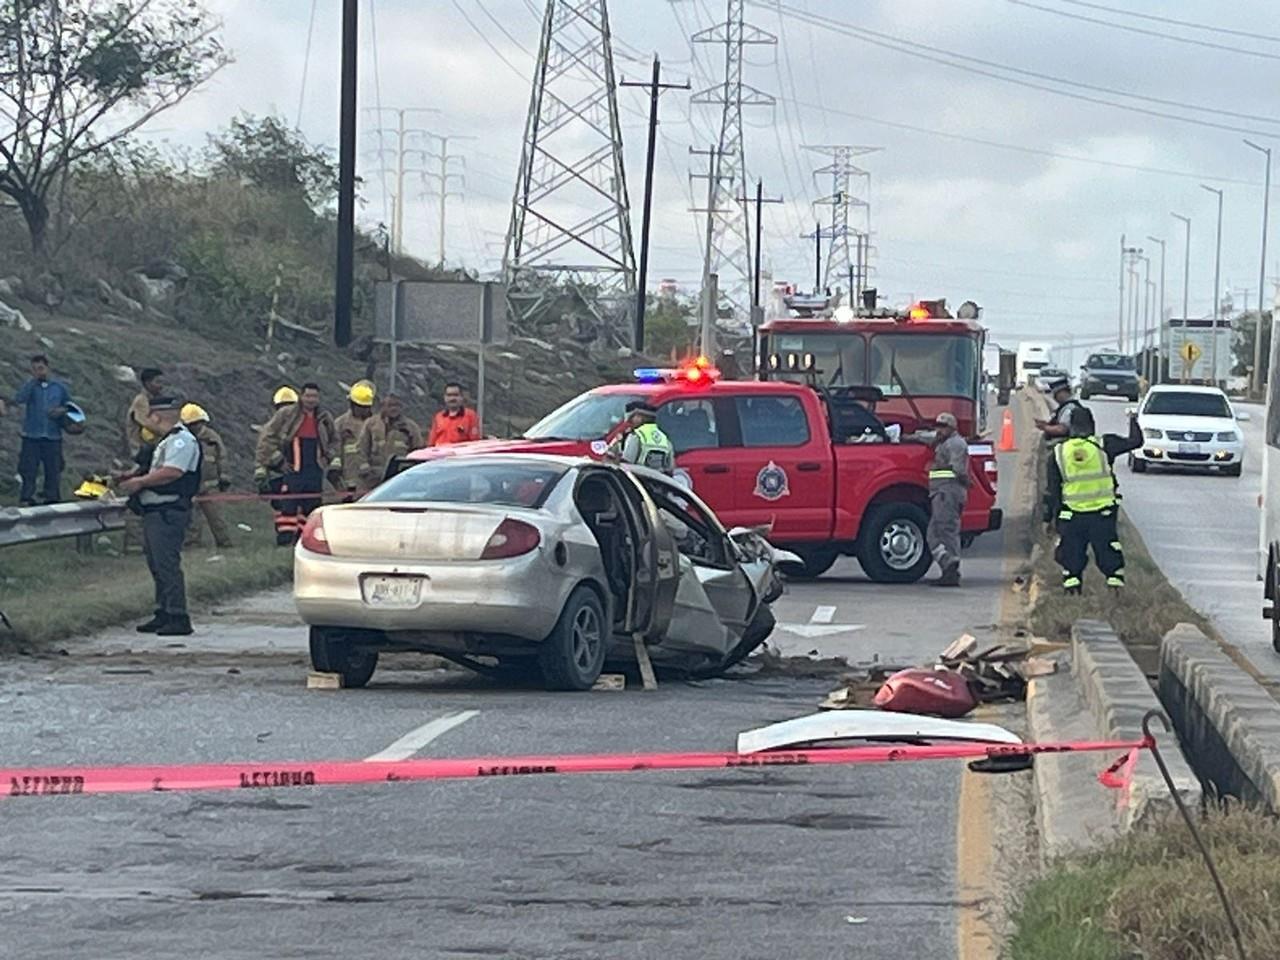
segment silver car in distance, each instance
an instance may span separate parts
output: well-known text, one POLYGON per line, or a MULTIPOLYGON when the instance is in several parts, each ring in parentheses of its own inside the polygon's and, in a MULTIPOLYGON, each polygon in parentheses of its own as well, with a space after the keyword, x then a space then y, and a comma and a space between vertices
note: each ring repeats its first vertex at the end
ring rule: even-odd
POLYGON ((653 471, 569 457, 508 454, 451 457, 410 466, 356 503, 322 507, 310 516, 295 552, 294 596, 300 615, 310 627, 311 660, 315 670, 341 674, 345 687, 363 687, 374 673, 380 650, 434 653, 483 672, 506 667, 538 669, 549 689, 582 690, 592 687, 607 662, 634 661, 634 636, 641 636, 655 666, 687 675, 712 676, 739 662, 767 638, 775 625, 769 605, 783 590, 774 565, 786 557, 754 529, 725 530, 712 511, 682 484, 653 471))

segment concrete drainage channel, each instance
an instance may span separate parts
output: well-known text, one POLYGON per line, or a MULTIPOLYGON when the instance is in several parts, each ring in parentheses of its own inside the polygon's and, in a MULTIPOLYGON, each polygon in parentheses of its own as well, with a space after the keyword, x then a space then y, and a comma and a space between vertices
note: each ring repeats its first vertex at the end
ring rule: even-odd
MULTIPOLYGON (((1162 752, 1183 800, 1193 807, 1203 798, 1228 795, 1280 813, 1280 703, 1229 657, 1220 644, 1190 624, 1180 624, 1165 636, 1160 649, 1159 696, 1117 635, 1105 622, 1082 620, 1074 625, 1070 652, 1059 654, 1060 672, 1033 680, 1028 688, 1028 720, 1033 740, 1140 739, 1142 717, 1150 710, 1163 710, 1171 720, 1182 747, 1177 750, 1172 737, 1162 738, 1162 752)), ((1086 755, 1046 756, 1036 758, 1035 783, 1042 856, 1048 860, 1074 850, 1099 845, 1146 821, 1173 810, 1173 801, 1150 756, 1141 756, 1127 804, 1097 786, 1097 759, 1086 755)))

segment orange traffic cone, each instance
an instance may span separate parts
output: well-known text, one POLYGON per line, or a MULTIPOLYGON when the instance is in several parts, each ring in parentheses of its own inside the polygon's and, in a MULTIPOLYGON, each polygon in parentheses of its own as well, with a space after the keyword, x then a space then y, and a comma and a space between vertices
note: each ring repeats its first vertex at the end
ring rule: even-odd
POLYGON ((997 448, 999 452, 1012 452, 1016 450, 1013 419, 1011 410, 1007 409, 1004 412, 1000 440, 997 448))

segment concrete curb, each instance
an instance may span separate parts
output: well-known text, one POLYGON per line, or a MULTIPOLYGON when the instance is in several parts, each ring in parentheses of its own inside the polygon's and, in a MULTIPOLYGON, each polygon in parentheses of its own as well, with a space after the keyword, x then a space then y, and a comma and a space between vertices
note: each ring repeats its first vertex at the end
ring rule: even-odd
POLYGON ((1161 698, 1167 706, 1177 732, 1201 760, 1202 773, 1220 795, 1232 794, 1250 803, 1264 803, 1274 812, 1280 813, 1280 706, 1258 682, 1235 663, 1217 643, 1190 624, 1179 624, 1166 635, 1161 645, 1159 683, 1161 698))
MULTIPOLYGON (((1143 736, 1141 722, 1147 711, 1162 711, 1161 703, 1132 656, 1109 625, 1100 621, 1083 620, 1075 622, 1072 632, 1073 671, 1097 730, 1106 739, 1138 739, 1143 736)), ((1123 829, 1129 829, 1153 816, 1160 816, 1174 808, 1174 803, 1152 759, 1144 756, 1135 770, 1131 799, 1123 818, 1123 829)), ((1180 795, 1188 805, 1198 805, 1202 796, 1201 786, 1177 743, 1163 746, 1162 753, 1180 795)))

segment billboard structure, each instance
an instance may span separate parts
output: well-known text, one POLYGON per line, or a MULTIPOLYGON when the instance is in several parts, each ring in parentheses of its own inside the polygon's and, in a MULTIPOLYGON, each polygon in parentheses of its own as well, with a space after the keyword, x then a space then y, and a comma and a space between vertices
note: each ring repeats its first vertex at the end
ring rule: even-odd
POLYGON ((1215 322, 1213 318, 1175 318, 1169 318, 1166 328, 1169 379, 1173 382, 1222 384, 1230 378, 1233 364, 1233 327, 1230 318, 1220 318, 1215 322))
POLYGON ((476 410, 483 430, 485 399, 485 345, 508 342, 509 336, 506 290, 502 283, 458 281, 414 281, 397 280, 377 282, 375 290, 375 342, 386 343, 390 346, 390 390, 396 389, 399 346, 405 345, 433 345, 445 343, 476 347, 478 361, 476 392, 476 410))

